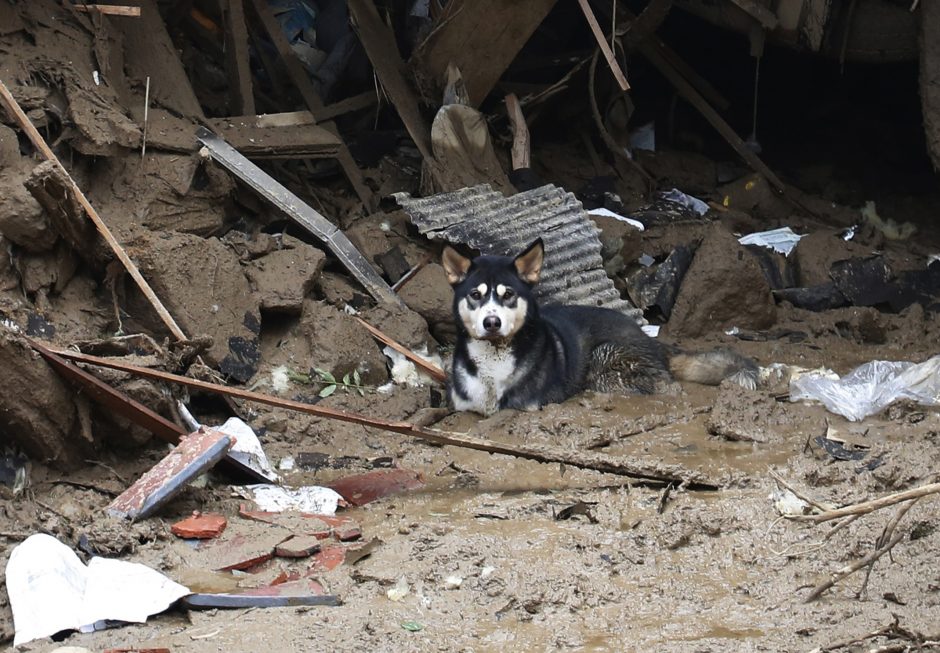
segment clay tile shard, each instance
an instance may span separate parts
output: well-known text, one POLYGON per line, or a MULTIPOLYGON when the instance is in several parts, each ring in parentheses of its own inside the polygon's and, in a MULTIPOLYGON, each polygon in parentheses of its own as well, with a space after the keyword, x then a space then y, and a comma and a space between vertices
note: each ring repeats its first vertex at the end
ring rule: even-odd
POLYGON ((108 506, 107 511, 110 516, 135 520, 144 518, 150 515, 176 495, 189 483, 223 458, 234 443, 231 437, 214 429, 201 428, 197 432, 182 437, 179 444, 172 451, 108 506))
POLYGON ((227 520, 223 515, 211 513, 212 514, 201 514, 197 512, 190 517, 176 523, 171 526, 171 532, 179 537, 184 538, 209 539, 217 537, 224 531, 227 525, 227 520))
POLYGON ((405 469, 396 468, 387 470, 377 470, 362 474, 340 478, 327 486, 341 495, 348 502, 354 506, 361 506, 383 497, 413 489, 419 488, 425 485, 421 474, 405 469))
POLYGON ((298 535, 278 545, 275 549, 275 555, 279 557, 292 558, 301 558, 308 557, 321 549, 321 540, 313 535, 298 535))
POLYGON ((245 535, 237 535, 229 540, 219 541, 212 550, 212 568, 217 571, 247 570, 271 559, 274 555, 275 548, 288 538, 279 528, 276 532, 264 533, 255 537, 249 537, 245 535))

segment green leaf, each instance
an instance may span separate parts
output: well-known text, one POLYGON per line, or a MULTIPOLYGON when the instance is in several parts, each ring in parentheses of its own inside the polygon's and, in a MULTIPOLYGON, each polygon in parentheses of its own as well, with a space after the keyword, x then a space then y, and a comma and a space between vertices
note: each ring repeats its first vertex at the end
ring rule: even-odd
POLYGON ((343 384, 346 385, 350 385, 350 375, 351 374, 347 373, 343 376, 343 384))
POLYGON ((355 369, 353 373, 353 378, 356 385, 361 385, 361 378, 358 369, 355 369))
POLYGON ((418 632, 424 629, 424 625, 416 621, 405 621, 400 624, 402 628, 410 632, 418 632))
POLYGON ((338 386, 334 383, 323 388, 319 393, 319 397, 324 398, 328 397, 333 394, 336 390, 338 386))
POLYGON ((366 393, 364 388, 360 386, 356 388, 357 389, 360 395, 364 397, 366 393))
POLYGON ((318 368, 314 369, 320 376, 322 380, 328 383, 336 383, 336 380, 333 374, 329 371, 318 368))

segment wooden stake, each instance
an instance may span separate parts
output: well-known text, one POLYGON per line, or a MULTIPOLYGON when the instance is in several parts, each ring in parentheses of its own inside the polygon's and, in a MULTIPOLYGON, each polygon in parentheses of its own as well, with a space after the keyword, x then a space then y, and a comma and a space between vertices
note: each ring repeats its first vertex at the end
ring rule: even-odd
POLYGON ((462 434, 437 430, 401 421, 390 421, 339 410, 286 399, 198 380, 161 371, 117 362, 104 358, 68 351, 54 351, 54 353, 66 359, 122 371, 153 380, 177 384, 247 401, 251 401, 289 410, 406 435, 439 445, 455 446, 546 463, 560 463, 574 467, 662 483, 685 483, 689 489, 713 490, 719 488, 720 484, 703 473, 660 462, 645 464, 639 461, 614 458, 603 454, 562 449, 544 446, 522 446, 506 444, 462 434))
POLYGON ((145 101, 143 125, 141 158, 145 158, 148 124, 149 108, 150 76, 146 77, 145 90, 145 101))
POLYGON ((597 42, 610 68, 622 91, 628 91, 630 87, 613 51, 606 41, 604 34, 591 8, 588 0, 578 0, 580 6, 591 28, 597 42))
POLYGON ((77 11, 85 13, 92 13, 97 12, 102 14, 129 17, 140 17, 142 8, 133 6, 123 6, 100 4, 76 4, 71 5, 77 11))
POLYGON ((160 318, 177 340, 187 340, 186 336, 162 303, 95 209, 23 111, 4 83, 0 79, 0 99, 10 115, 16 119, 36 148, 48 160, 61 169, 74 195, 109 246, 134 280, 160 318))
POLYGON ((528 128, 517 97, 513 92, 505 97, 506 108, 513 132, 513 143, 511 151, 512 166, 514 170, 531 168, 530 159, 530 137, 528 128))
POLYGON ((446 381, 446 373, 442 369, 418 356, 406 347, 402 345, 360 317, 356 316, 355 319, 365 328, 378 340, 404 356, 434 380, 443 383, 446 381))

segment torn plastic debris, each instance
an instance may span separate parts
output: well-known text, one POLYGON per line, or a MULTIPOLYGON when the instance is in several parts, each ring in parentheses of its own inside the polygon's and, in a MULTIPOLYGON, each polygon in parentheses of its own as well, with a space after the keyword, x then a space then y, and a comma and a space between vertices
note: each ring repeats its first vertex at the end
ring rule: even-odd
POLYGON ((106 621, 144 623, 149 616, 163 611, 180 598, 190 593, 189 589, 171 580, 162 574, 141 564, 93 556, 86 567, 72 549, 46 533, 31 536, 14 548, 6 567, 6 586, 13 614, 15 630, 14 647, 70 629, 88 632, 104 627, 106 621))
POLYGON ((271 512, 279 512, 287 510, 296 510, 302 512, 323 515, 334 515, 342 496, 332 489, 318 486, 305 486, 294 489, 273 485, 256 484, 244 487, 249 491, 260 510, 271 512))
POLYGON ((803 236, 795 233, 790 227, 783 227, 781 228, 748 234, 738 239, 738 242, 743 245, 757 245, 770 248, 786 256, 790 254, 796 245, 803 236))
MULTIPOLYGON (((270 464, 259 440, 252 428, 239 418, 233 416, 220 426, 210 427, 215 430, 224 433, 233 437, 235 441, 229 452, 229 457, 250 468, 272 483, 276 483, 280 478, 270 464)), ((198 430, 202 425, 193 416, 182 402, 178 402, 178 407, 183 420, 192 431, 198 430)))
POLYGON ((631 225, 640 231, 644 231, 645 227, 642 222, 632 218, 626 217, 603 207, 588 210, 588 215, 593 215, 613 218, 617 220, 631 225))
POLYGON ((922 363, 875 361, 864 364, 842 378, 835 380, 816 375, 808 374, 792 379, 790 383, 790 401, 809 400, 819 400, 832 412, 843 416, 852 421, 858 421, 878 412, 898 399, 909 399, 925 405, 940 405, 940 356, 936 356, 922 363))
POLYGON ((707 203, 697 198, 687 194, 675 188, 667 192, 662 192, 658 194, 660 198, 668 201, 673 202, 692 210, 700 216, 704 216, 710 208, 707 203))

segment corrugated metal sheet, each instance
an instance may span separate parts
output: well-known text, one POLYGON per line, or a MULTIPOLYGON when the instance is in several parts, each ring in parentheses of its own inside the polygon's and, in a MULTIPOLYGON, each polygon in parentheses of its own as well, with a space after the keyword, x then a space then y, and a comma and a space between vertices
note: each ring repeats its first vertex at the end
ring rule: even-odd
POLYGON ((543 302, 607 307, 628 314, 642 324, 646 323, 640 311, 622 298, 604 271, 598 230, 574 195, 560 188, 550 185, 506 197, 486 184, 424 198, 412 198, 407 192, 393 195, 423 235, 456 243, 465 244, 486 254, 501 255, 515 255, 538 237, 543 238, 546 254, 541 281, 536 288, 537 294, 543 302))

